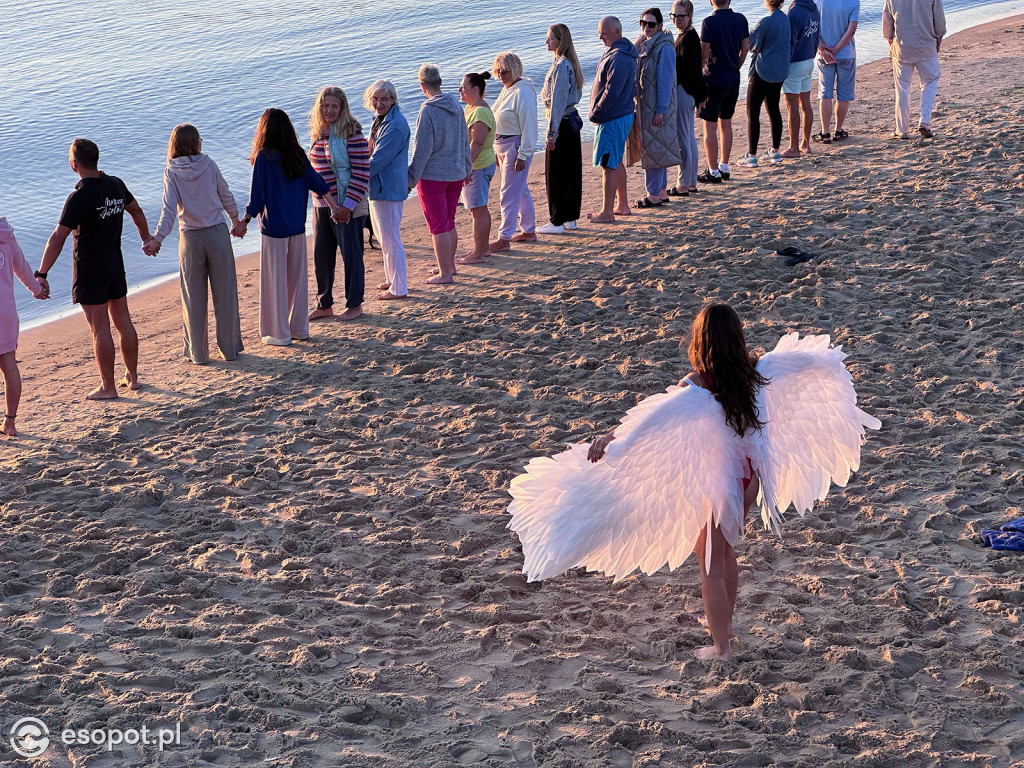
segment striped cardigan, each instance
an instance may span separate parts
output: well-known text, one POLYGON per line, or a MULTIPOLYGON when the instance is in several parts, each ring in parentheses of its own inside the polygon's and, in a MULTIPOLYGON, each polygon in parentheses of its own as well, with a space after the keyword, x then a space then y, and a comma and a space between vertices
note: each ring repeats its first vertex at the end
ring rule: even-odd
POLYGON ((351 211, 355 211, 366 198, 369 181, 369 147, 365 138, 360 132, 346 140, 332 133, 328 145, 328 154, 332 168, 337 172, 337 168, 332 157, 341 146, 341 142, 344 141, 350 165, 351 175, 347 185, 344 190, 338 189, 338 201, 341 206, 351 211))

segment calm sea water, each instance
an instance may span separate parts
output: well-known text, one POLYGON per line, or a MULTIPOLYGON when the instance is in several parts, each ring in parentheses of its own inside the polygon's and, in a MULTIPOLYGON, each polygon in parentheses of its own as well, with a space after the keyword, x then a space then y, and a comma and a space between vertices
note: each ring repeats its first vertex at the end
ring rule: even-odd
MULTIPOLYGON (((44 245, 77 178, 67 164, 67 147, 75 136, 91 138, 101 147, 101 168, 123 179, 140 202, 154 230, 159 216, 167 139, 174 124, 193 121, 204 137, 204 149, 219 165, 241 206, 247 198, 249 177, 248 152, 258 115, 271 106, 287 110, 304 142, 309 110, 318 88, 333 83, 346 89, 358 118, 368 125, 370 116, 361 106, 361 93, 375 78, 386 77, 396 83, 404 112, 412 124, 422 99, 416 76, 420 62, 437 61, 451 90, 465 72, 489 69, 495 53, 505 49, 516 52, 539 87, 551 58, 543 43, 548 25, 565 22, 573 33, 586 78, 591 77, 603 50, 595 30, 601 15, 618 14, 632 37, 645 2, 603 7, 581 0, 478 0, 472 3, 439 0, 374 3, 359 0, 333 5, 301 0, 266 5, 220 0, 157 2, 150 0, 108 0, 91 13, 63 0, 6 0, 0 34, 0 80, 6 87, 0 110, 0 214, 8 218, 32 266, 38 265, 44 245)), ((53 299, 40 303, 16 284, 22 328, 75 311, 70 304, 71 238, 51 275, 53 299)), ((126 216, 124 248, 129 284, 139 286, 177 275, 177 234, 168 237, 158 258, 144 257, 134 227, 126 216)), ((950 33, 982 22, 1024 11, 1024 1, 946 0, 950 33)), ((886 52, 880 34, 881 2, 864 0, 857 42, 859 63, 881 58, 886 52)), ((759 0, 735 0, 733 6, 753 23, 765 13, 759 0)), ((252 227, 244 241, 235 241, 236 254, 259 250, 258 232, 252 227)), ((712 11, 708 4, 698 3, 696 24, 712 11)), ((660 4, 667 17, 668 0, 660 4)))

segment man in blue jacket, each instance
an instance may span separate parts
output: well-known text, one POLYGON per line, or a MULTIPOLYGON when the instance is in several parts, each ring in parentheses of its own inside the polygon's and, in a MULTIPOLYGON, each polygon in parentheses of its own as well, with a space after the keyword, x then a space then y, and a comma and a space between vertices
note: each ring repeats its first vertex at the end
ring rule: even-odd
POLYGON ((802 152, 810 154, 810 143, 814 117, 810 92, 815 57, 818 47, 820 32, 820 13, 814 0, 793 0, 787 13, 789 19, 791 35, 791 62, 788 78, 784 81, 782 90, 787 102, 790 145, 781 155, 786 158, 797 158, 802 152), (804 119, 801 127, 801 111, 804 119))
POLYGON ((598 65, 592 88, 589 118, 597 127, 593 144, 593 166, 602 168, 603 207, 599 212, 588 214, 588 219, 596 223, 615 221, 615 214, 627 215, 631 213, 628 203, 626 184, 626 175, 623 159, 625 147, 634 118, 638 51, 631 42, 623 38, 621 22, 615 16, 605 16, 598 24, 598 35, 607 49, 598 65), (614 207, 616 194, 618 198, 618 206, 614 207))

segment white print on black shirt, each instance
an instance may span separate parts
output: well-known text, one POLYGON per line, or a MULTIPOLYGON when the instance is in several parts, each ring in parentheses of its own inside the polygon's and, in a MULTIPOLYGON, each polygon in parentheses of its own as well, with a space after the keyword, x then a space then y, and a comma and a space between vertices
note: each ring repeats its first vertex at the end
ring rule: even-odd
POLYGON ((100 219, 104 219, 110 216, 122 213, 124 209, 124 199, 112 200, 106 197, 105 201, 105 205, 97 208, 100 219))

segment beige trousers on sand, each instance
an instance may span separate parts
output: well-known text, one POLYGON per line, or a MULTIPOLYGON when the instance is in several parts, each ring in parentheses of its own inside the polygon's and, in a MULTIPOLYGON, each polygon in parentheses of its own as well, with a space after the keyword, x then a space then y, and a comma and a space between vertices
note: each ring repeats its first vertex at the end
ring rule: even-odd
POLYGON ((286 238, 275 238, 262 234, 260 266, 260 336, 264 343, 276 345, 289 345, 293 339, 303 340, 309 337, 309 325, 306 307, 308 288, 306 238, 304 233, 286 238))
POLYGON ((181 231, 179 239, 179 255, 183 321, 184 356, 196 363, 202 364, 208 362, 208 287, 213 299, 218 349, 225 360, 234 360, 243 349, 240 326, 236 270, 227 224, 223 223, 212 227, 181 231))

